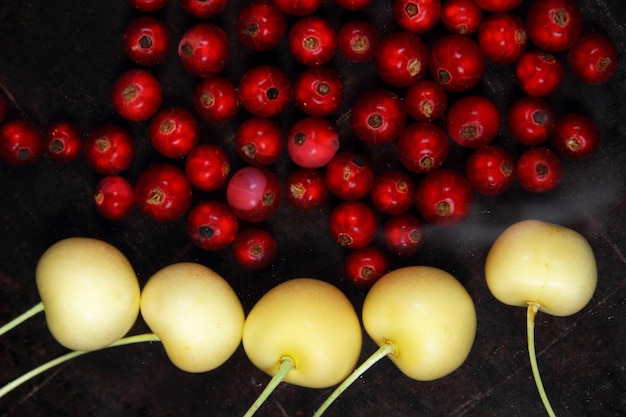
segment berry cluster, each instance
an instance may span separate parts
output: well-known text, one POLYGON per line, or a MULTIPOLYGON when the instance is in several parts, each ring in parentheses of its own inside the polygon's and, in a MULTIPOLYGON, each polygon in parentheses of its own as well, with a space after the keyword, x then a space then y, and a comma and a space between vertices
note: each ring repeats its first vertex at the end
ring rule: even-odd
POLYGON ((373 0, 334 0, 332 6, 353 17, 337 26, 320 12, 323 0, 250 0, 239 10, 234 35, 213 21, 228 5, 227 0, 180 0, 180 5, 195 21, 176 42, 181 69, 196 81, 188 109, 162 106, 165 88, 152 69, 165 59, 172 39, 167 25, 153 14, 166 6, 166 0, 128 0, 131 7, 140 14, 128 23, 122 37, 123 53, 136 66, 120 74, 111 87, 112 107, 127 122, 147 124, 150 144, 165 161, 145 168, 134 184, 123 176, 134 161, 135 144, 129 132, 115 123, 98 126, 83 135, 71 122, 55 122, 44 132, 24 120, 4 120, 8 104, 0 95, 0 162, 11 165, 28 165, 44 153, 51 159, 66 164, 82 156, 95 173, 102 176, 95 188, 94 203, 99 214, 113 221, 124 219, 134 207, 156 222, 171 222, 187 216, 187 232, 192 243, 208 251, 231 248, 240 265, 253 270, 271 265, 276 252, 276 240, 262 226, 285 200, 296 210, 316 210, 332 198, 327 227, 337 243, 350 250, 345 262, 348 279, 369 286, 388 269, 387 254, 412 256, 423 246, 423 222, 452 226, 469 216, 474 192, 492 196, 506 191, 516 179, 524 190, 535 193, 548 192, 558 185, 564 173, 561 158, 586 158, 598 148, 600 133, 592 118, 579 112, 557 116, 548 97, 558 90, 567 70, 589 85, 606 82, 617 69, 617 51, 607 35, 584 32, 581 12, 574 0, 533 0, 524 16, 515 12, 523 0, 394 0, 391 9, 393 25, 383 29, 359 17, 373 0), (293 80, 281 62, 261 63, 247 69, 235 84, 222 74, 232 55, 233 35, 248 53, 261 55, 284 47, 298 72, 293 80), (338 55, 355 67, 372 64, 376 79, 341 116, 349 118, 350 135, 337 128, 336 117, 344 104, 344 88, 361 88, 342 77, 333 60, 338 55), (520 93, 509 108, 499 108, 492 98, 479 94, 476 87, 484 80, 487 60, 510 70, 520 93), (201 123, 220 124, 238 121, 246 115, 234 130, 234 154, 219 145, 200 141, 201 123), (503 145, 501 121, 524 152, 516 156, 503 145), (462 171, 446 165, 454 148, 467 151, 462 171), (379 150, 394 150, 394 160, 381 166, 370 157, 379 150), (292 169, 283 180, 272 167, 286 154, 292 169), (298 116, 285 128, 275 117, 288 111, 298 116), (374 243, 381 229, 385 251, 374 243), (234 157, 246 166, 232 171, 234 157), (209 197, 195 205, 195 192, 209 197), (212 197, 217 190, 224 190, 225 200, 212 197))

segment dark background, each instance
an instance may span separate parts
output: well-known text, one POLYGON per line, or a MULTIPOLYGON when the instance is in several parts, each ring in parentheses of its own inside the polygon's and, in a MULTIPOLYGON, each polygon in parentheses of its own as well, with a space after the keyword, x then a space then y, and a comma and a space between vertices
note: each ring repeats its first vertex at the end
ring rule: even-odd
MULTIPOLYGON (((412 259, 391 258, 393 267, 415 264, 438 266, 457 276, 474 298, 479 318, 475 344, 465 364, 451 375, 433 382, 417 382, 402 375, 389 361, 382 361, 361 378, 325 413, 329 416, 544 416, 528 363, 525 329, 525 309, 505 306, 491 296, 484 283, 483 263, 490 244, 505 227, 520 219, 535 218, 570 226, 587 237, 596 253, 599 272, 598 288, 590 304, 575 316, 559 318, 538 314, 536 336, 539 368, 557 416, 616 416, 626 414, 626 314, 624 276, 626 258, 624 168, 626 160, 626 80, 623 60, 609 83, 591 87, 578 82, 568 70, 560 91, 549 99, 559 114, 582 110, 596 120, 603 135, 600 149, 590 158, 580 161, 564 160, 565 176, 559 188, 544 195, 532 195, 515 185, 501 197, 477 197, 471 217, 455 228, 427 227, 424 249, 412 259)), ((114 224, 98 217, 92 205, 92 191, 99 177, 91 172, 82 159, 66 166, 44 158, 24 168, 0 167, 0 324, 9 320, 39 301, 34 278, 35 265, 45 249, 66 236, 93 236, 113 243, 131 259, 142 284, 159 268, 180 260, 206 263, 229 280, 248 312, 258 298, 279 282, 302 275, 331 281, 347 294, 359 312, 365 292, 343 279, 343 251, 328 236, 326 214, 335 201, 312 213, 300 213, 283 204, 279 213, 263 225, 278 239, 279 251, 275 264, 263 272, 249 273, 234 263, 228 250, 212 254, 189 245, 183 221, 158 225, 135 210, 128 219, 114 224)), ((27 118, 43 129, 55 120, 72 120, 85 132, 105 122, 117 123, 134 133, 138 154, 126 177, 135 182, 141 170, 162 159, 147 145, 147 123, 128 123, 117 117, 110 104, 110 88, 119 73, 134 66, 121 53, 121 33, 131 18, 139 15, 123 1, 2 1, 0 5, 0 86, 13 103, 9 118, 27 118)), ((43 374, 0 399, 0 416, 241 416, 270 379, 249 362, 241 348, 218 370, 200 374, 188 374, 172 366, 159 344, 121 347, 89 354, 43 374)), ((66 352, 49 334, 42 314, 0 338, 0 385, 33 367, 66 352)), ((378 173, 394 165, 393 147, 371 148, 356 142, 349 132, 349 108, 363 89, 381 85, 374 77, 372 63, 350 64, 338 54, 329 65, 339 69, 345 83, 346 99, 333 119, 342 135, 342 148, 363 151, 375 162, 378 173)), ((169 25, 173 39, 167 60, 153 69, 164 89, 163 107, 176 105, 192 109, 190 98, 195 80, 182 71, 176 55, 176 43, 186 28, 198 20, 185 15, 176 1, 156 15, 169 25)), ((232 55, 224 73, 235 85, 247 67, 260 62, 278 63, 293 76, 301 68, 289 61, 284 43, 270 54, 247 53, 234 36, 234 23, 240 1, 231 1, 226 11, 211 20, 223 26, 232 39, 232 55)), ((626 5, 610 0, 579 1, 585 20, 585 30, 607 33, 620 49, 621 59, 626 55, 626 5)), ((314 390, 283 384, 259 411, 258 416, 309 416, 333 389, 314 390)), ((520 92, 514 85, 512 67, 488 63, 484 81, 471 92, 491 97, 503 110, 520 92)), ((385 34, 397 29, 391 19, 390 3, 381 1, 356 14, 337 10, 330 0, 318 11, 337 25, 355 18, 369 19, 385 34)), ((233 123, 218 126, 202 123, 202 142, 221 144, 232 152, 233 127, 247 116, 242 110, 233 123)), ((290 109, 276 118, 285 130, 302 114, 290 109)), ((522 148, 512 143, 504 126, 496 141, 518 155, 522 148)), ((467 153, 455 147, 447 165, 459 169, 467 153)), ((293 168, 285 156, 273 168, 283 178, 293 168)), ((376 349, 365 334, 361 361, 376 349)), ((442 32, 440 27, 423 37, 429 44, 442 32)), ((220 198, 220 192, 210 195, 196 193, 193 199, 220 198)), ((148 331, 140 318, 132 333, 148 331)), ((517 10, 524 17, 528 0, 517 10)), ((233 156, 234 169, 243 164, 233 156)))

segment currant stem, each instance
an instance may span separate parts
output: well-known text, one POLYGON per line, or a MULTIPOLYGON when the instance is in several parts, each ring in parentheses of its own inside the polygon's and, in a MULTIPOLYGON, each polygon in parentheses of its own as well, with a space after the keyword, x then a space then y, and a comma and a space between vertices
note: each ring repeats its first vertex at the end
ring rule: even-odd
POLYGON ((556 417, 543 386, 537 363, 535 348, 534 333, 535 321, 535 317, 539 309, 540 305, 529 301, 527 312, 527 332, 528 348, 532 372, 540 397, 547 412, 550 417, 556 417))
POLYGON ((284 380, 285 376, 294 368, 294 360, 290 357, 286 356, 281 359, 279 368, 262 392, 244 415, 244 417, 251 417, 269 397, 280 383, 284 380))
MULTIPOLYGON (((0 388, 0 398, 19 386, 42 373, 69 360, 93 351, 71 351, 45 363, 24 374, 0 388)), ((138 335, 126 337, 119 340, 106 347, 109 348, 131 344, 145 342, 156 342, 161 340, 153 333, 147 333, 138 335)))
POLYGON ((336 388, 317 410, 312 417, 320 417, 333 402, 354 382, 375 364, 388 355, 393 353, 395 349, 395 345, 390 342, 384 344, 357 368, 339 385, 336 388))
POLYGON ((0 328, 0 336, 6 333, 12 329, 18 326, 33 316, 43 311, 44 309, 43 303, 41 301, 23 313, 19 316, 15 318, 1 327, 0 328))

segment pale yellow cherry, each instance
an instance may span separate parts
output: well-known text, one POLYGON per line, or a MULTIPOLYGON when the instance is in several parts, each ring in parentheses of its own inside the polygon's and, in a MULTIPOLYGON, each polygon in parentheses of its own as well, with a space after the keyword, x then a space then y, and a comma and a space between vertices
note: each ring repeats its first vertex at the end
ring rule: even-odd
POLYGON ((245 316, 240 300, 230 285, 224 278, 208 267, 195 263, 185 262, 173 264, 163 268, 150 277, 142 292, 141 301, 141 314, 152 331, 159 337, 168 356, 173 364, 184 371, 198 373, 215 369, 231 357, 240 344, 245 316))
POLYGON ((125 255, 109 243, 96 239, 80 237, 73 237, 59 241, 46 250, 38 262, 36 270, 36 283, 43 305, 48 328, 56 340, 67 348, 74 350, 96 350, 108 346, 121 338, 131 329, 138 316, 140 300, 140 288, 135 271, 125 255))

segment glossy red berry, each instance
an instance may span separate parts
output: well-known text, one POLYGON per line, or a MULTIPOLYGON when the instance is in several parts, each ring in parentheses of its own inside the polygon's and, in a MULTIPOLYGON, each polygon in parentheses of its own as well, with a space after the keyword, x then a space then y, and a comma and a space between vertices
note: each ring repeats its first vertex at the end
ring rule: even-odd
POLYGON ((383 239, 386 247, 392 254, 400 256, 414 256, 423 247, 424 237, 424 228, 420 219, 415 215, 407 213, 390 216, 383 226, 383 239))
POLYGON ((326 165, 335 156, 340 146, 339 135, 334 125, 326 119, 314 117, 308 117, 299 120, 292 126, 287 135, 287 150, 290 158, 293 162, 301 167, 310 168, 320 168, 326 165))
POLYGON ((484 10, 489 12, 496 13, 503 13, 511 11, 523 2, 523 0, 474 0, 477 5, 484 10))
POLYGON ((356 137, 370 144, 377 144, 382 145, 392 143, 400 134, 404 128, 406 121, 406 111, 403 103, 400 97, 391 91, 383 89, 368 90, 358 98, 352 109, 351 116, 351 128, 356 137))
POLYGON ((448 110, 445 123, 447 133, 453 141, 462 146, 470 148, 477 148, 485 145, 493 141, 499 132, 500 124, 500 117, 498 109, 493 101, 483 96, 473 95, 469 95, 461 98, 452 104, 448 110))
POLYGON ((544 97, 551 95, 558 90, 562 82, 564 75, 564 70, 563 66, 557 57, 551 53, 535 49, 524 52, 517 62, 515 70, 516 79, 518 84, 526 94, 531 96, 544 97))
POLYGON ((417 207, 422 218, 430 223, 445 225, 453 225, 459 223, 468 217, 472 209, 473 195, 473 191, 469 180, 462 174, 458 171, 446 168, 442 168, 431 172, 425 176, 419 184, 417 189, 416 196, 417 207))
POLYGON ((337 154, 331 159, 326 167, 325 179, 327 187, 330 193, 343 200, 357 200, 366 196, 372 188, 374 181, 374 174, 372 165, 369 160, 360 153, 345 151, 337 154))
POLYGON ((150 13, 156 12, 160 10, 167 4, 168 0, 128 0, 128 3, 135 9, 141 12, 150 13))
POLYGON ((188 236, 193 244, 205 250, 214 251, 221 250, 226 248, 233 243, 239 232, 239 221, 237 217, 227 205, 220 201, 203 201, 192 207, 188 215, 186 228, 188 236))
POLYGON ((122 38, 122 47, 125 54, 130 60, 138 64, 148 66, 157 64, 163 60, 167 54, 170 40, 169 31, 166 25, 160 20, 151 16, 139 16, 129 22, 124 31, 122 38))
POLYGON ((570 113, 557 119, 552 137, 553 144, 559 154, 565 157, 578 159, 588 157, 596 151, 599 145, 600 139, 600 132, 598 127, 594 120, 586 114, 578 113, 570 113))
POLYGON ((232 248, 235 261, 244 268, 250 270, 259 270, 268 267, 275 261, 277 249, 277 244, 273 235, 266 230, 258 228, 250 228, 240 232, 233 242, 232 248))
POLYGON ((5 164, 15 166, 24 166, 32 164, 40 157, 44 150, 44 142, 43 135, 35 125, 22 119, 6 120, 0 127, 0 161, 5 164))
POLYGON ((393 170, 384 172, 375 178, 370 194, 372 204, 379 212, 391 215, 404 213, 410 208, 414 201, 414 197, 416 189, 415 184, 411 176, 405 172, 400 170, 393 170))
POLYGON ((239 109, 239 103, 235 86, 226 78, 219 76, 203 78, 198 82, 194 88, 192 100, 194 108, 200 117, 204 120, 211 123, 223 123, 232 119, 237 113, 239 109))
POLYGON ((114 176, 106 176, 97 183, 94 194, 94 201, 96 210, 100 216, 109 220, 118 221, 127 217, 134 207, 134 191, 132 186, 124 177, 112 175, 114 176))
POLYGON ((235 172, 227 183, 227 200, 228 204, 236 215, 243 220, 251 222, 260 222, 266 219, 276 212, 281 201, 282 191, 282 186, 276 174, 262 167, 257 167, 252 166, 242 168, 235 172))
POLYGON ((615 46, 611 39, 604 35, 597 33, 590 33, 582 36, 577 42, 572 45, 567 53, 567 62, 572 72, 580 79, 584 82, 590 84, 601 84, 607 82, 614 74, 618 64, 618 54, 615 46))
POLYGON ((468 158, 466 164, 466 175, 474 190, 482 194, 489 195, 494 195, 499 194, 507 190, 513 182, 515 178, 515 163, 511 154, 501 147, 496 145, 486 145, 473 151, 468 158))
POLYGON ((216 25, 209 23, 199 23, 190 27, 182 36, 178 45, 178 55, 183 68, 186 72, 195 77, 211 77, 219 73, 225 66, 230 55, 230 43, 226 33, 223 29, 216 25))
POLYGON ((535 193, 543 193, 554 189, 561 181, 563 174, 563 168, 561 160, 556 153, 544 147, 536 147, 525 151, 518 159, 516 169, 519 184, 526 190, 535 193))
POLYGON ((343 247, 355 249, 365 247, 372 243, 376 236, 378 227, 376 217, 374 211, 366 204, 360 201, 346 201, 339 204, 330 211, 329 218, 330 232, 333 239, 343 247))
POLYGON ((525 145, 531 146, 540 144, 547 140, 552 134, 556 120, 556 115, 552 106, 549 102, 540 97, 524 96, 514 101, 509 108, 507 113, 506 120, 510 135, 515 140, 525 145))
POLYGON ((95 128, 89 132, 84 142, 83 148, 85 157, 87 163, 94 172, 104 175, 115 175, 129 168, 134 157, 134 142, 129 132, 120 126, 111 124, 107 124, 95 128))
POLYGON ((294 84, 294 101, 298 108, 308 115, 318 117, 323 117, 328 116, 336 112, 343 100, 344 93, 342 80, 336 71, 327 67, 312 67, 301 72, 298 76, 294 84))
POLYGON ((352 11, 362 10, 368 7, 374 0, 334 0, 335 4, 340 7, 347 10, 352 11))
POLYGON ((407 87, 423 77, 428 70, 429 52, 426 43, 418 36, 410 32, 402 31, 404 32, 395 32, 383 38, 378 45, 375 55, 375 63, 377 73, 384 82, 396 87, 407 87))
POLYGON ((469 35, 475 33, 478 29, 483 17, 483 10, 472 0, 447 0, 442 3, 441 21, 445 28, 454 33, 465 35, 469 35))
POLYGON ((392 10, 395 22, 404 30, 414 33, 424 33, 432 29, 439 21, 442 11, 441 0, 394 0, 392 10))
POLYGON ((62 163, 69 163, 78 159, 82 152, 83 144, 83 137, 81 132, 77 125, 71 122, 65 121, 62 121, 51 124, 45 133, 44 137, 45 145, 44 151, 51 160, 62 163))
POLYGON ((404 96, 404 102, 406 111, 409 116, 418 121, 431 121, 439 119, 445 112, 447 108, 448 102, 447 94, 441 85, 431 80, 422 79, 417 81, 406 89, 404 96))
POLYGON ((235 135, 235 145, 237 154, 250 165, 263 166, 269 165, 277 161, 283 152, 285 145, 285 140, 281 129, 276 122, 271 119, 254 117, 243 121, 236 130, 235 135))
POLYGON ((375 26, 367 21, 358 20, 344 23, 339 29, 338 36, 338 48, 340 53, 347 59, 354 62, 363 62, 371 60, 375 55, 379 42, 379 36, 375 26))
POLYGON ((287 105, 291 97, 292 89, 291 83, 287 75, 283 70, 271 65, 261 65, 249 69, 242 77, 239 83, 238 90, 238 97, 241 104, 247 111, 258 117, 269 117, 279 114, 287 105))
POLYGON ((384 251, 374 246, 367 246, 367 247, 351 250, 345 258, 344 269, 346 277, 352 283, 360 287, 367 288, 371 287, 376 281, 389 271, 389 261, 387 256, 384 251))
POLYGON ((247 48, 255 52, 261 52, 268 51, 276 47, 280 43, 287 31, 287 21, 284 13, 280 10, 269 0, 253 0, 243 6, 239 13, 237 20, 237 35, 242 44, 247 48))
POLYGON ((149 136, 151 144, 156 151, 169 158, 179 158, 187 155, 195 147, 199 140, 199 126, 197 120, 191 112, 183 108, 174 107, 161 110, 152 118, 149 127, 149 136))
POLYGON ((525 28, 521 18, 517 15, 509 13, 498 13, 487 16, 480 25, 477 36, 478 43, 486 58, 501 64, 509 64, 517 61, 527 47, 527 37, 525 28))
POLYGON ((190 206, 192 198, 192 188, 183 171, 176 166, 167 163, 153 165, 145 169, 140 175, 134 189, 135 203, 142 213, 147 217, 158 222, 163 223, 172 222, 183 217, 188 210, 190 206))
POLYGON ((301 18, 293 24, 288 34, 288 48, 294 60, 304 65, 311 66, 323 65, 329 61, 334 55, 337 49, 337 34, 334 28, 327 19, 315 15, 305 17, 301 18))
POLYGON ((328 193, 324 174, 319 170, 311 168, 298 168, 290 173, 285 182, 286 196, 287 200, 292 206, 301 210, 312 210, 317 208, 327 201, 328 193))
POLYGON ((583 19, 582 14, 578 6, 574 0, 534 0, 531 4, 526 17, 526 28, 529 39, 537 48, 550 52, 556 52, 565 51, 575 43, 581 35, 583 27, 583 19))
POLYGON ((430 64, 430 71, 433 79, 448 91, 459 92, 467 91, 478 84, 481 81, 485 65, 485 60, 484 55, 477 43, 467 36, 453 34, 442 37, 436 40, 431 49, 430 64))
POLYGON ((228 0, 180 0, 180 5, 184 11, 197 18, 202 19, 208 19, 222 12, 228 4, 228 0))
POLYGON ((120 75, 114 83, 112 90, 112 105, 119 115, 128 120, 133 121, 143 121, 148 119, 154 115, 158 110, 161 104, 162 98, 162 91, 160 83, 156 77, 146 70, 140 69, 130 69, 120 75))
POLYGON ((297 16, 303 16, 308 15, 314 12, 323 4, 324 0, 272 0, 275 5, 282 11, 290 15, 297 16))
POLYGON ((213 144, 202 144, 195 147, 187 157, 185 163, 185 173, 190 183, 195 187, 203 191, 213 191, 218 189, 225 185, 228 179, 231 169, 228 153, 222 148, 213 144))
POLYGON ((403 131, 397 142, 397 151, 400 162, 407 169, 412 172, 420 174, 424 174, 441 167, 446 160, 448 156, 450 148, 450 142, 448 137, 444 130, 435 124, 428 122, 417 122, 407 126, 403 131))

